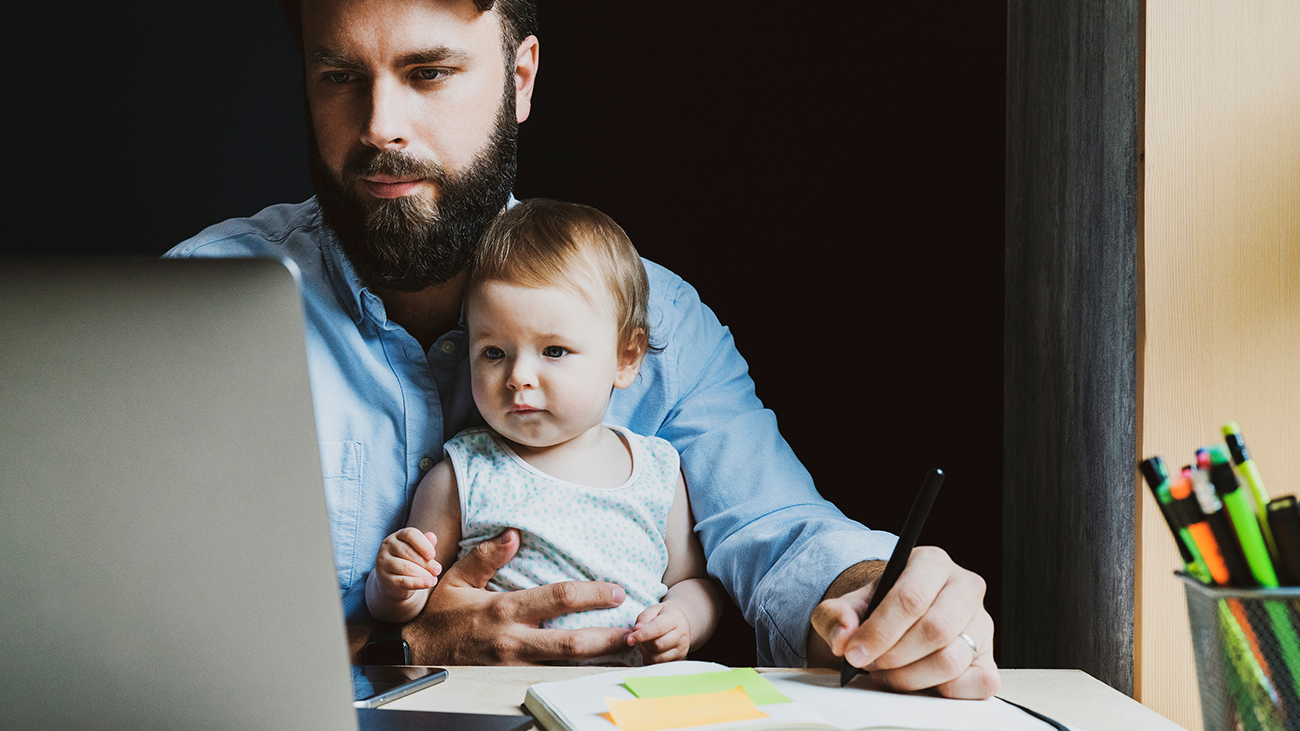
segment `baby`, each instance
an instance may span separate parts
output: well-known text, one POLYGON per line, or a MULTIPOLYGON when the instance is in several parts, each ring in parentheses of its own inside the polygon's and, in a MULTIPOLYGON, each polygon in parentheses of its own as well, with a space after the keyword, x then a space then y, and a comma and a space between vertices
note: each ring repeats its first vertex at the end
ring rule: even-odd
POLYGON ((626 599, 620 607, 565 615, 541 625, 560 628, 627 627, 628 653, 598 661, 638 665, 682 659, 710 636, 718 622, 722 590, 706 575, 704 554, 697 538, 677 452, 668 442, 602 423, 613 389, 632 386, 649 345, 647 276, 637 253, 623 230, 607 216, 589 207, 538 199, 522 202, 500 216, 487 231, 471 267, 465 301, 473 398, 488 427, 465 430, 444 445, 447 456, 424 477, 414 497, 408 526, 384 540, 366 585, 366 600, 373 616, 388 622, 407 622, 422 610, 442 568, 510 526, 521 530, 519 554, 493 578, 490 587, 504 592, 563 581, 609 581, 624 588, 626 599))

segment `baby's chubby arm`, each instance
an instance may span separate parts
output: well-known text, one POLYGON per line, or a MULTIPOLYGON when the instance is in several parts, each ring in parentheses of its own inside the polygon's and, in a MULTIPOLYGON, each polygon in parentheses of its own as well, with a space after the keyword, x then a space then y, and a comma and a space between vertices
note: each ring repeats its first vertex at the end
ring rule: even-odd
POLYGON ((380 546, 374 569, 366 579, 366 599, 369 610, 376 619, 394 623, 406 623, 422 611, 443 567, 455 560, 454 552, 459 541, 459 504, 453 471, 448 460, 443 460, 425 475, 415 494, 408 526, 387 537, 380 546), (449 500, 454 505, 451 515, 447 514, 445 505, 449 500))
POLYGON ((640 645, 647 664, 685 659, 688 652, 698 649, 711 636, 717 625, 723 602, 721 586, 707 575, 705 557, 700 543, 693 530, 694 524, 684 477, 679 473, 673 504, 668 517, 665 537, 669 558, 663 581, 669 588, 662 602, 643 610, 626 641, 633 646, 640 645))

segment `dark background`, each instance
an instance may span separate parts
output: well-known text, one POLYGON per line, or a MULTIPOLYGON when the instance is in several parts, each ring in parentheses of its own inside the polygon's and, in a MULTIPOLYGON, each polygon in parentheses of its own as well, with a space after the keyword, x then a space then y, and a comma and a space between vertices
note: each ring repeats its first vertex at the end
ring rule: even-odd
MULTIPOLYGON (((1002 369, 1006 2, 949 4, 810 4, 665 2, 652 4, 541 0, 541 67, 531 117, 522 127, 518 197, 544 196, 592 204, 619 220, 643 254, 683 275, 731 329, 764 399, 825 496, 871 527, 898 531, 926 469, 940 465, 949 476, 922 536, 989 580, 988 609, 999 618, 1001 583, 1002 369)), ((274 1, 146 2, 54 4, 18 12, 11 27, 23 62, 8 72, 19 93, 7 104, 16 193, 7 194, 4 255, 158 255, 209 224, 308 197, 300 66, 274 1)), ((701 656, 741 665, 754 663, 751 629, 728 620, 701 656)))

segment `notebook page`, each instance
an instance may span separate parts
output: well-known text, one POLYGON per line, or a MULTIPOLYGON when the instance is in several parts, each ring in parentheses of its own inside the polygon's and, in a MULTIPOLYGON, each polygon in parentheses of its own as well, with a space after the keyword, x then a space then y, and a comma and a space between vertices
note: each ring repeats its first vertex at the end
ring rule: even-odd
MULTIPOLYGON (((857 679, 846 688, 840 688, 838 673, 806 673, 772 672, 763 675, 797 705, 816 709, 820 715, 833 725, 842 729, 896 728, 947 731, 1053 731, 1051 726, 998 699, 976 701, 947 699, 926 695, 900 694, 870 690, 869 677, 857 679)), ((771 706, 760 706, 761 711, 771 706)))
MULTIPOLYGON (((762 674, 793 702, 756 706, 770 718, 709 725, 695 728, 710 731, 782 728, 837 729, 852 731, 871 729, 914 729, 920 731, 1053 731, 1052 727, 999 700, 960 701, 929 696, 888 693, 871 690, 869 677, 861 676, 847 688, 840 688, 837 673, 808 673, 772 672, 762 674)), ((620 731, 608 718, 606 697, 621 700, 636 698, 623 684, 623 675, 662 675, 721 671, 728 668, 712 663, 686 661, 535 685, 530 690, 571 731, 620 731)))

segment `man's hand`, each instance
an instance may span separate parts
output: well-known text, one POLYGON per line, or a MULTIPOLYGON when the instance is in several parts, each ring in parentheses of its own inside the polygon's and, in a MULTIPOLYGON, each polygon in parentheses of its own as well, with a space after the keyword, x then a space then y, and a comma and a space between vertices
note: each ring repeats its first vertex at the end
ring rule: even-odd
POLYGON ((617 607, 626 598, 621 587, 605 582, 566 582, 513 592, 493 592, 484 589, 497 570, 509 562, 519 549, 520 538, 517 531, 509 528, 496 540, 485 541, 445 571, 436 590, 432 592, 423 612, 402 631, 411 648, 414 665, 492 665, 531 664, 549 660, 596 657, 626 651, 625 628, 590 628, 577 630, 539 629, 540 622, 571 612, 617 607))
POLYGON ((860 623, 885 563, 868 561, 849 568, 836 579, 812 614, 809 641, 809 665, 838 667, 840 657, 846 656, 850 664, 869 671, 875 684, 902 691, 934 687, 946 697, 976 699, 989 698, 997 692, 1001 682, 992 654, 994 626, 983 606, 985 583, 981 577, 956 565, 942 549, 920 546, 913 551, 904 572, 868 620, 860 623))
POLYGON ((680 607, 670 603, 660 603, 649 607, 639 615, 631 633, 626 636, 627 645, 639 646, 646 665, 686 659, 691 646, 690 624, 685 612, 680 607))

